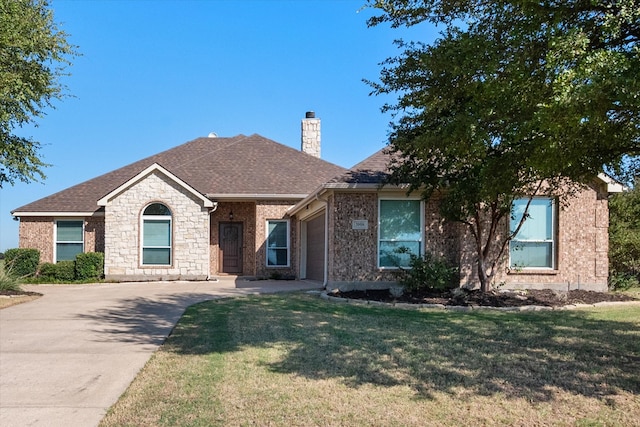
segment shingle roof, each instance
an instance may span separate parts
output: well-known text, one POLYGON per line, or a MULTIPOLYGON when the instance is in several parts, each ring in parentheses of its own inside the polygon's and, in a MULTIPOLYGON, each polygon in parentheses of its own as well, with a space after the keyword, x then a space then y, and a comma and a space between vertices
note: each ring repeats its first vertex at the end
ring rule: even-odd
POLYGON ((255 134, 250 136, 239 135, 227 138, 199 138, 102 175, 16 209, 14 213, 27 212, 93 212, 98 210, 97 201, 114 189, 120 186, 154 163, 158 164, 202 194, 245 194, 250 195, 309 194, 321 184, 344 172, 344 168, 255 134))
POLYGON ((329 183, 364 184, 381 184, 390 175, 389 164, 391 159, 391 155, 387 153, 387 149, 385 148, 380 150, 354 166, 344 173, 337 176, 330 180, 329 183))

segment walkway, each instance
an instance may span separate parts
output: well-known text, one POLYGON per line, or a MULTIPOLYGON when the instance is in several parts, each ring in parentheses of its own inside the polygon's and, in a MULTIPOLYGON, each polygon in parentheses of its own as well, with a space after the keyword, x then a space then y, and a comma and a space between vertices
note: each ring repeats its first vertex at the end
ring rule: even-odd
POLYGON ((217 282, 165 282, 76 285, 45 285, 24 287, 45 294, 37 300, 0 310, 0 425, 4 427, 15 426, 96 426, 108 409, 125 390, 156 349, 162 344, 187 307, 195 303, 226 296, 301 290, 320 289, 320 282, 292 281, 246 281, 242 279, 223 279, 217 282))

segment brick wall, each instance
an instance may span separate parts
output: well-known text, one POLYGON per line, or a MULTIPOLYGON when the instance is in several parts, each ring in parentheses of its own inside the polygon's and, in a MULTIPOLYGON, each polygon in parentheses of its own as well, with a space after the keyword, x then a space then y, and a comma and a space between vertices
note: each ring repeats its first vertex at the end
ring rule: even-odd
POLYGON ((232 222, 239 222, 243 224, 243 276, 269 277, 276 273, 282 276, 292 276, 297 277, 298 257, 298 226, 296 221, 290 221, 290 268, 266 267, 266 220, 287 219, 286 212, 295 202, 286 200, 264 201, 259 200, 255 202, 220 202, 216 211, 211 214, 211 271, 213 275, 221 274, 219 242, 219 231, 221 222, 230 222, 229 213, 233 213, 232 222))
MULTIPOLYGON (((19 232, 19 246, 22 248, 32 248, 40 250, 40 262, 45 263, 50 263, 54 262, 55 229, 55 218, 51 217, 24 217, 20 219, 19 232)), ((104 217, 100 216, 81 218, 65 217, 64 219, 85 220, 84 231, 84 252, 104 252, 104 217)))
POLYGON ((216 211, 211 214, 210 254, 211 260, 211 274, 216 275, 221 273, 219 242, 220 223, 229 221, 242 223, 243 229, 243 270, 242 275, 255 276, 256 255, 254 249, 255 243, 256 206, 254 202, 220 202, 216 211), (230 219, 230 213, 233 213, 233 219, 230 219))
MULTIPOLYGON (((343 192, 336 192, 327 199, 331 213, 329 223, 329 263, 328 280, 330 287, 350 288, 350 284, 362 282, 363 287, 384 287, 397 280, 397 269, 378 269, 378 202, 380 195, 376 192, 361 193, 343 192), (368 226, 366 230, 352 229, 353 220, 367 220, 368 226)), ((457 262, 459 255, 459 244, 458 225, 443 221, 438 212, 439 201, 435 199, 424 204, 425 217, 424 222, 424 239, 425 251, 446 259, 453 263, 457 262)), ((396 193, 385 193, 384 197, 405 197, 405 191, 396 193)))
POLYGON ((19 227, 19 247, 36 249, 40 251, 40 262, 54 262, 53 256, 54 242, 54 217, 21 217, 19 227))
MULTIPOLYGON (((608 208, 607 193, 594 185, 583 190, 565 202, 561 202, 557 210, 557 248, 556 269, 552 271, 538 271, 532 270, 510 271, 508 267, 508 252, 504 257, 501 267, 495 278, 495 283, 503 282, 507 288, 525 288, 586 289, 603 291, 607 290, 608 270, 608 208)), ((506 222, 503 228, 507 230, 506 222)))
MULTIPOLYGON (((606 290, 608 269, 608 212, 607 193, 594 186, 579 192, 557 211, 557 268, 553 270, 532 270, 512 271, 508 269, 508 247, 495 277, 494 283, 503 282, 507 288, 533 288, 580 289, 606 290)), ((341 192, 337 191, 327 197, 329 213, 329 243, 328 286, 344 289, 356 287, 383 287, 394 281, 397 275, 392 271, 377 268, 378 208, 379 192, 341 192), (351 222, 356 219, 368 220, 367 230, 353 230, 351 222)), ((478 286, 475 244, 465 225, 444 221, 439 214, 439 200, 435 198, 425 203, 424 234, 425 250, 460 266, 461 271, 460 280, 461 285, 478 286)), ((506 219, 500 228, 504 231, 497 237, 498 241, 506 235, 509 226, 506 219)), ((405 193, 398 193, 393 196, 402 197, 405 193)), ((391 194, 384 192, 386 198, 391 194)))
POLYGON ((287 210, 296 203, 294 201, 280 200, 282 201, 256 201, 256 208, 255 235, 256 275, 259 277, 270 277, 275 274, 286 276, 298 277, 298 222, 292 220, 286 216, 287 210), (290 267, 286 268, 282 267, 268 267, 266 260, 266 240, 267 236, 266 223, 267 220, 277 220, 280 219, 289 219, 290 241, 290 267))
POLYGON ((201 201, 159 172, 154 172, 111 199, 105 209, 105 274, 107 279, 124 280, 162 280, 185 279, 205 279, 209 274, 209 218, 208 209, 203 207, 201 201), (140 252, 141 236, 140 223, 142 212, 152 202, 164 203, 172 211, 172 264, 168 266, 143 266, 140 252))

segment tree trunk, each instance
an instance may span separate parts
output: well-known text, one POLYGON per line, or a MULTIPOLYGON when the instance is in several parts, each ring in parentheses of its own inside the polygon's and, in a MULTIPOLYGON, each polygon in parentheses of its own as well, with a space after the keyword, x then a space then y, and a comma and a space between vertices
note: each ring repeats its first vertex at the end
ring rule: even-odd
POLYGON ((491 279, 486 272, 486 268, 485 261, 480 253, 479 255, 477 269, 478 267, 478 276, 480 283, 480 289, 482 292, 486 292, 490 291, 491 279))

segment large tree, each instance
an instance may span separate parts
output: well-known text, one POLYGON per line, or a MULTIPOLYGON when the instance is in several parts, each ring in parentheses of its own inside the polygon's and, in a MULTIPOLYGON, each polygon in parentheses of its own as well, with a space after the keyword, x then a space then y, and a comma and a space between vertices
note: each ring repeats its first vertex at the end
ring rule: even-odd
POLYGON ((610 262, 609 267, 611 278, 619 284, 627 285, 640 283, 640 177, 634 187, 622 193, 614 195, 610 200, 610 224, 609 231, 610 243, 609 254, 610 262))
POLYGON ((478 277, 482 290, 488 290, 511 239, 528 216, 527 211, 509 233, 504 225, 512 214, 513 200, 543 195, 566 196, 577 190, 576 185, 587 185, 603 171, 627 181, 638 172, 640 144, 640 0, 587 0, 497 1, 447 0, 370 0, 368 4, 381 12, 369 21, 370 26, 388 22, 392 27, 436 24, 441 30, 440 36, 431 43, 397 41, 402 53, 383 63, 379 82, 370 82, 376 94, 397 94, 397 101, 382 108, 395 114, 391 125, 389 150, 400 160, 393 163, 391 183, 411 183, 411 191, 420 190, 428 198, 435 190, 442 195, 442 212, 446 218, 464 223, 473 237, 477 253, 478 277))
POLYGON ((40 143, 28 137, 16 135, 15 130, 30 124, 36 124, 35 120, 43 115, 54 99, 60 99, 64 94, 64 87, 60 81, 66 66, 70 65, 70 59, 76 54, 75 47, 67 43, 67 34, 58 29, 51 10, 46 0, 0 0, 0 189, 5 182, 13 185, 16 180, 27 182, 45 178, 43 168, 47 166, 39 156, 40 143))

